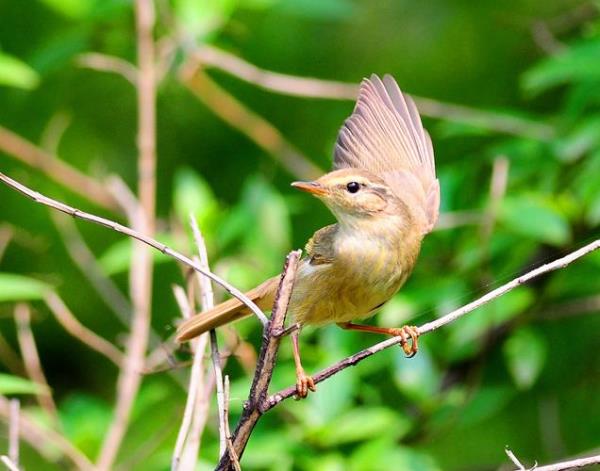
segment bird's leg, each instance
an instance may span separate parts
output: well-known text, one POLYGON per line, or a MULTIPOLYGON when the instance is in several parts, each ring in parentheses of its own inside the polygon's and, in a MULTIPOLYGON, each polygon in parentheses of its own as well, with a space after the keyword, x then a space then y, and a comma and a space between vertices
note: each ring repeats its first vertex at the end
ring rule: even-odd
POLYGON ((306 398, 309 390, 316 391, 316 387, 313 379, 305 373, 304 369, 301 363, 299 347, 299 336, 300 330, 296 328, 291 334, 293 346, 293 353, 296 369, 296 382, 297 398, 306 398))
POLYGON ((404 326, 400 328, 387 328, 356 324, 349 322, 345 322, 336 324, 343 329, 362 331, 401 337, 401 347, 408 358, 412 357, 418 352, 418 342, 419 332, 415 326, 404 326), (408 338, 411 340, 409 345, 408 338))

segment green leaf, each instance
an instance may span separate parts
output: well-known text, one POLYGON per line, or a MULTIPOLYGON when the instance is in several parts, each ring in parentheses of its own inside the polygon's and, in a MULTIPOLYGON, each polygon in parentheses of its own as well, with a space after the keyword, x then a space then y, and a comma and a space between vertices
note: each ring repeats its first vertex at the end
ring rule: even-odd
POLYGON ((431 456, 411 448, 400 446, 390 440, 388 435, 384 434, 383 436, 375 439, 359 447, 352 453, 350 463, 349 471, 387 471, 391 470, 430 471, 440 471, 441 469, 431 456))
POLYGON ((477 392, 461 413, 459 422, 461 426, 471 426, 484 420, 496 414, 514 397, 515 393, 514 388, 506 386, 485 386, 480 389, 477 392))
POLYGON ((16 57, 0 52, 0 85, 12 86, 12 87, 30 90, 36 87, 40 83, 40 78, 37 72, 28 65, 16 57))
POLYGON ((97 0, 41 0, 45 5, 59 14, 71 19, 81 19, 87 16, 92 10, 97 0))
POLYGON ((539 376, 544 366, 547 355, 547 344, 544 338, 534 330, 530 328, 524 328, 516 331, 507 339, 503 346, 503 352, 508 369, 517 387, 523 390, 531 388, 539 376))
POLYGON ((308 439, 323 446, 335 446, 365 440, 383 433, 397 437, 403 436, 410 428, 409 420, 396 414, 388 409, 364 406, 352 409, 321 427, 311 430, 308 435, 308 439))
POLYGON ((186 226, 188 225, 190 213, 194 215, 203 233, 209 232, 219 211, 218 203, 212 190, 208 184, 200 175, 190 168, 183 168, 177 170, 175 174, 174 187, 174 207, 180 221, 186 226))
POLYGON ((47 387, 24 378, 4 373, 0 373, 0 394, 4 395, 23 394, 33 394, 37 395, 42 394, 48 394, 49 392, 47 387))
POLYGON ((598 131, 600 128, 600 115, 587 118, 577 125, 573 131, 563 138, 555 141, 554 150, 561 160, 568 162, 573 162, 580 158, 588 152, 598 147, 600 143, 600 134, 598 131))
POLYGON ((514 232, 531 238, 538 241, 558 246, 568 243, 571 238, 570 226, 564 215, 557 210, 551 202, 538 195, 524 196, 506 198, 503 202, 500 218, 505 227, 514 232))
POLYGON ((523 75, 522 84, 525 90, 535 94, 564 83, 594 80, 600 80, 600 45, 600 40, 594 39, 570 46, 563 51, 542 61, 523 75))
POLYGON ((202 1, 192 0, 174 0, 173 4, 173 8, 179 28, 183 31, 190 37, 200 41, 215 33, 223 26, 233 13, 237 5, 237 0, 206 0, 202 1))
POLYGON ((67 397, 61 404, 59 413, 60 412, 61 423, 64 429, 65 434, 75 446, 85 452, 89 456, 93 456, 97 454, 100 448, 107 427, 111 419, 111 409, 107 404, 94 397, 79 393, 67 397))
MULTIPOLYGON (((131 265, 132 251, 134 241, 128 238, 119 241, 110 246, 98 259, 99 264, 107 275, 115 275, 127 271, 131 265)), ((152 253, 154 264, 164 263, 172 259, 155 249, 148 248, 152 253)), ((173 246, 170 235, 163 234, 158 236, 159 240, 169 246, 173 246)))
POLYGON ((0 273, 0 301, 14 301, 35 300, 44 298, 47 293, 51 288, 50 286, 42 282, 32 278, 10 273, 0 273))

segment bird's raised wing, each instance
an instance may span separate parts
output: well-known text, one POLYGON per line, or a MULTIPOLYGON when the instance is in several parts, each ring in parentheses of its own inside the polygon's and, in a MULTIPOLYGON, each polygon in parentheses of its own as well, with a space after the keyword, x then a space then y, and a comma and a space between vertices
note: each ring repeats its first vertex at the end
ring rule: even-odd
POLYGON ((422 227, 423 233, 430 232, 438 219, 440 193, 438 181, 436 177, 434 157, 431 140, 427 132, 423 127, 415 104, 409 96, 402 93, 393 77, 386 75, 382 80, 374 74, 369 78, 363 80, 355 108, 351 116, 346 120, 339 133, 335 147, 334 160, 334 169, 357 168, 366 170, 382 178, 396 195, 416 213, 417 221, 422 227))

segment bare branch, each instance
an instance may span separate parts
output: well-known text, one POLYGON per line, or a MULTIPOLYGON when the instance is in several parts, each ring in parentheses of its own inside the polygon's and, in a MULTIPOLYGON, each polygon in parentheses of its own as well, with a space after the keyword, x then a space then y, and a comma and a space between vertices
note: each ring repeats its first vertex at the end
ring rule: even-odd
POLYGON ((18 468, 19 460, 19 446, 20 424, 20 403, 18 399, 11 399, 9 405, 9 435, 8 456, 11 462, 18 468))
POLYGON ((50 292, 44 299, 48 307, 53 313, 60 324, 74 337, 92 349, 103 355, 119 367, 123 364, 123 353, 115 346, 111 343, 83 325, 79 321, 72 313, 59 296, 55 292, 50 292))
POLYGON ((526 468, 510 449, 506 448, 505 451, 510 460, 517 466, 517 471, 560 471, 581 468, 596 464, 600 464, 600 455, 566 461, 542 466, 538 466, 536 462, 532 468, 526 468))
POLYGON ((221 285, 225 290, 245 304, 259 319, 264 326, 268 323, 268 319, 258 307, 240 291, 213 273, 205 269, 199 264, 187 257, 152 238, 130 228, 108 219, 104 218, 88 213, 47 197, 21 184, 0 172, 0 181, 30 198, 36 202, 52 208, 77 218, 103 226, 126 235, 146 244, 186 265, 221 285))
POLYGON ((59 422, 56 404, 54 402, 40 360, 34 336, 31 330, 30 319, 30 309, 28 305, 23 303, 18 303, 15 308, 15 320, 17 328, 17 336, 24 362, 25 368, 30 379, 44 387, 44 391, 36 395, 36 399, 40 405, 46 412, 52 421, 54 426, 58 426, 59 422))
MULTIPOLYGON (((226 437, 224 393, 223 376, 221 366, 221 360, 217 340, 216 332, 213 328, 209 333, 210 337, 211 358, 213 367, 213 372, 215 379, 219 420, 220 451, 219 456, 222 457, 226 449, 226 437)), ((208 256, 204 239, 197 224, 195 217, 191 213, 190 218, 190 225, 192 229, 194 239, 198 252, 201 264, 204 268, 209 269, 208 260, 208 256)), ((202 312, 214 308, 214 298, 211 281, 207 278, 198 276, 197 279, 200 286, 202 297, 202 312)))
MULTIPOLYGON (((141 383, 150 331, 152 296, 153 260, 149 248, 140 244, 134 244, 130 277, 130 296, 133 308, 133 318, 124 361, 117 384, 117 398, 113 420, 106 435, 98 460, 98 467, 102 470, 108 470, 112 468, 127 429, 133 405, 141 383)), ((154 62, 155 58, 153 33, 155 20, 153 0, 136 0, 135 7, 136 37, 138 72, 136 76, 137 106, 138 188, 139 210, 132 223, 138 230, 150 235, 154 233, 155 225, 156 185, 156 95, 154 62)))
MULTIPOLYGON (((199 423, 193 420, 196 415, 205 413, 205 408, 202 407, 202 395, 205 391, 203 387, 205 382, 204 378, 203 359, 206 349, 208 335, 203 334, 192 341, 192 347, 194 351, 194 355, 190 378, 189 387, 184 413, 180 429, 177 438, 173 455, 171 467, 172 471, 194 468, 197 454, 197 446, 192 452, 184 453, 184 450, 189 442, 190 435, 190 430, 193 423, 199 423), (191 463, 183 460, 190 460, 194 461, 191 463)), ((184 290, 177 285, 174 289, 174 294, 183 317, 186 319, 193 315, 194 311, 193 307, 189 304, 184 290)))
MULTIPOLYGON (((509 291, 543 274, 563 268, 580 258, 600 248, 600 239, 599 239, 565 256, 531 271, 505 284, 474 301, 436 320, 422 325, 417 329, 421 335, 431 332, 459 318, 489 302, 505 294, 509 291)), ((376 353, 400 343, 401 339, 397 337, 393 337, 372 346, 342 360, 328 367, 312 376, 315 384, 319 383, 347 368, 353 366, 376 353)), ((266 410, 271 409, 282 401, 295 395, 297 387, 291 386, 270 396, 266 402, 266 410)))
POLYGON ((89 201, 103 208, 111 210, 118 210, 118 204, 104 186, 53 155, 36 146, 10 130, 0 126, 0 150, 14 157, 18 160, 45 173, 51 179, 89 201))
POLYGON ((316 179, 324 172, 315 165, 295 147, 285 139, 281 132, 270 123, 247 107, 221 87, 203 72, 198 64, 193 61, 189 61, 181 67, 179 76, 181 81, 191 92, 217 115, 226 122, 244 134, 278 161, 293 175, 302 179, 316 179))
POLYGON ((96 53, 85 53, 78 56, 76 60, 77 64, 82 67, 103 72, 114 73, 122 77, 135 86, 137 82, 137 69, 133 64, 121 58, 104 54, 96 53))
POLYGON ((235 470, 236 471, 241 471, 241 468, 238 457, 234 448, 231 436, 229 425, 229 414, 230 392, 230 388, 229 377, 227 374, 224 378, 224 409, 223 411, 225 419, 223 423, 225 434, 226 444, 230 459, 235 470))
MULTIPOLYGON (((193 53, 191 59, 201 64, 214 67, 261 88, 277 93, 296 96, 330 99, 340 99, 354 101, 358 95, 359 86, 355 84, 294 76, 261 69, 254 65, 240 58, 220 49, 210 46, 205 46, 193 53)), ((500 113, 482 110, 412 95, 421 114, 426 116, 468 124, 499 132, 520 136, 524 136, 542 140, 549 140, 556 134, 553 126, 530 119, 510 115, 506 113, 500 113)))
POLYGON ((0 455, 0 461, 6 466, 9 471, 20 471, 17 464, 11 459, 7 456, 6 455, 2 455, 1 457, 0 455))
MULTIPOLYGON (((283 331, 285 320, 301 252, 302 251, 292 251, 287 257, 276 295, 271 319, 264 332, 260 353, 248 399, 244 405, 244 409, 233 436, 233 445, 235 456, 241 458, 254 427, 262 415, 269 407, 266 401, 281 339, 276 333, 283 331)), ((226 470, 232 468, 232 461, 228 453, 222 457, 216 470, 226 470)))
MULTIPOLYGON (((21 438, 48 460, 52 462, 57 462, 63 457, 70 463, 79 470, 84 471, 95 471, 96 469, 86 456, 60 434, 53 430, 43 427, 25 412, 21 412, 20 417, 20 434, 21 438), (48 444, 53 445, 49 450, 48 444)), ((10 401, 4 396, 0 396, 0 417, 3 421, 8 422, 10 414, 10 401)))

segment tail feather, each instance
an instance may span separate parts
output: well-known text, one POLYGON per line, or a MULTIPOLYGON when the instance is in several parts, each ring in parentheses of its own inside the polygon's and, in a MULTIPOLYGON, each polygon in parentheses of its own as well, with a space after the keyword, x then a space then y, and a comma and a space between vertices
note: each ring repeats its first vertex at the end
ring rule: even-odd
MULTIPOLYGON (((251 314, 251 310, 244 304, 236 298, 232 298, 220 304, 209 310, 193 316, 185 321, 178 327, 176 337, 176 342, 182 342, 190 340, 200 335, 205 332, 235 321, 239 320, 251 314)), ((247 292, 246 296, 256 304, 261 310, 270 309, 273 304, 280 276, 276 276, 267 280, 257 287, 247 292)))

